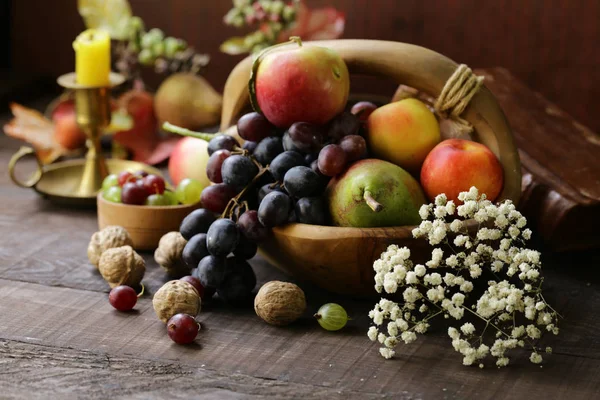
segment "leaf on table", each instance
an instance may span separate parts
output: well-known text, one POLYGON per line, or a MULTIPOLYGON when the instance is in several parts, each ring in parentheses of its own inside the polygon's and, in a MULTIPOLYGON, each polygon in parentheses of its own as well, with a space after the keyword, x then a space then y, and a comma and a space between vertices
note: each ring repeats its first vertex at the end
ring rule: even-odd
POLYGON ((55 126, 53 122, 45 117, 43 114, 33 109, 25 107, 16 103, 11 103, 10 108, 14 117, 8 124, 4 125, 4 132, 9 136, 29 143, 36 151, 37 156, 43 164, 49 164, 68 152, 57 143, 54 138, 55 126))

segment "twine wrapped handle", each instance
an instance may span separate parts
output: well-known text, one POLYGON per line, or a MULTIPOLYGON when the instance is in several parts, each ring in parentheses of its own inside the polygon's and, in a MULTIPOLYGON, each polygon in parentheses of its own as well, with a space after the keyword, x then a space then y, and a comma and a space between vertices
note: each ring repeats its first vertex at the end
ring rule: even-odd
POLYGON ((440 94, 434 104, 434 109, 439 116, 448 120, 452 125, 452 136, 456 137, 470 134, 473 130, 472 125, 460 116, 466 108, 473 97, 478 91, 483 83, 484 77, 475 75, 467 65, 461 64, 446 82, 440 94))

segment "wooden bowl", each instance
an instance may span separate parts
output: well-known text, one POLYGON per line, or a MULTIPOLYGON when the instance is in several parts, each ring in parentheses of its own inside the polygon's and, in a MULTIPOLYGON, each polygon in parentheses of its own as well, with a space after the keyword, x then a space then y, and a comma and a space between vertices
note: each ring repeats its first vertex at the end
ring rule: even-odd
POLYGON ((153 250, 157 248, 160 238, 165 234, 172 231, 178 231, 182 220, 191 212, 200 207, 199 203, 191 205, 163 206, 141 206, 110 202, 105 200, 100 193, 97 197, 98 222, 99 230, 110 225, 119 225, 126 229, 132 238, 133 246, 136 250, 153 250))
MULTIPOLYGON (((430 249, 425 240, 412 238, 412 226, 381 228, 355 228, 320 226, 301 224, 290 224, 273 229, 273 234, 267 242, 261 245, 260 251, 269 262, 302 280, 307 280, 335 293, 354 295, 374 294, 373 263, 390 243, 411 248, 412 258, 418 261, 430 259, 430 249)), ((337 40, 333 41, 305 42, 306 46, 315 45, 332 48, 344 59, 351 74, 369 75, 391 79, 397 84, 404 84, 435 97, 439 95, 445 83, 458 67, 457 63, 438 53, 418 46, 397 42, 370 40, 337 40)), ((510 199, 517 204, 521 191, 521 177, 519 156, 506 118, 492 93, 483 85, 461 116, 475 127, 474 140, 484 144, 497 156, 503 166, 504 184, 499 200, 510 199)), ((232 71, 225 85, 221 129, 232 125, 240 112, 249 102, 247 84, 252 65, 252 58, 248 57, 240 62, 232 71)))

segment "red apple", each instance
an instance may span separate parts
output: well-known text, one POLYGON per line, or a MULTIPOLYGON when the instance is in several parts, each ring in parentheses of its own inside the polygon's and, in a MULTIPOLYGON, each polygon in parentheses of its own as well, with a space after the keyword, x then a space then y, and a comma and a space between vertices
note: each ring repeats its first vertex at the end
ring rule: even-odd
POLYGON ((503 185, 503 171, 502 166, 496 156, 485 145, 472 141, 460 139, 448 139, 435 146, 427 156, 422 166, 420 178, 422 186, 429 200, 433 201, 438 194, 445 193, 448 199, 454 201, 459 205, 458 196, 460 192, 467 191, 473 186, 477 187, 480 194, 485 193, 489 200, 494 201, 501 192, 503 185))
POLYGON ((190 137, 185 137, 177 143, 171 155, 168 166, 169 174, 174 185, 178 185, 180 181, 186 178, 191 178, 199 181, 204 186, 211 185, 206 173, 206 167, 209 157, 207 149, 208 143, 203 140, 190 137))
POLYGON ((268 53, 260 63, 256 75, 255 89, 257 101, 261 111, 270 122, 281 128, 286 128, 299 121, 312 123, 320 125, 324 124, 343 111, 346 104, 349 92, 349 75, 347 67, 342 58, 333 50, 319 46, 303 44, 268 53))

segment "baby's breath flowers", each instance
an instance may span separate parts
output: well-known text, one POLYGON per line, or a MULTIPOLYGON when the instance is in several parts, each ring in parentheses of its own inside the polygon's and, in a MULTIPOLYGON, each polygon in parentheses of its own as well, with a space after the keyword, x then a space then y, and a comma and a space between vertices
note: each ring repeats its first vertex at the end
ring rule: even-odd
POLYGON ((409 344, 427 331, 433 318, 443 316, 450 324, 448 332, 453 348, 463 356, 463 365, 483 365, 484 360, 492 356, 499 368, 509 363, 508 351, 520 347, 531 351, 530 362, 537 364, 542 362, 542 352, 550 353, 552 349, 548 347, 543 350, 535 345, 544 331, 558 334, 557 322, 559 315, 546 301, 542 294, 542 283, 540 253, 525 247, 532 231, 526 228, 526 220, 509 200, 495 206, 473 186, 469 191, 458 195, 462 205, 457 206, 443 194, 436 197, 434 204, 423 205, 419 212, 423 222, 412 231, 415 238, 426 238, 433 247, 430 260, 423 264, 416 264, 411 261, 409 248, 392 245, 374 262, 375 288, 379 293, 401 294, 402 304, 382 297, 369 314, 374 324, 368 331, 368 338, 381 344, 380 353, 385 358, 394 357, 396 345, 402 342, 409 344), (487 289, 474 285, 478 279, 487 282, 487 289))

